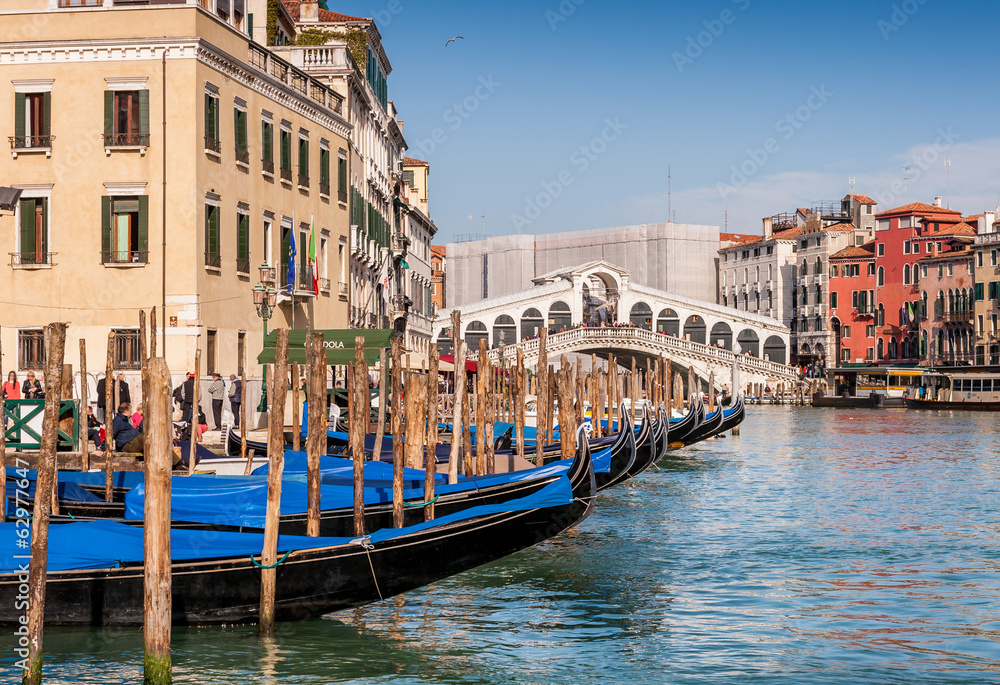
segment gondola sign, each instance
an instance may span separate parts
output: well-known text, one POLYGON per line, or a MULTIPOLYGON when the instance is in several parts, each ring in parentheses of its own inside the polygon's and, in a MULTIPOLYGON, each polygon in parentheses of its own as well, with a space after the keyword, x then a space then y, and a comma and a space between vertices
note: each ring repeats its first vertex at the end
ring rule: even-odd
MULTIPOLYGON (((354 341, 357 336, 365 337, 365 360, 368 365, 373 365, 377 359, 379 350, 389 347, 391 338, 394 333, 392 329, 328 329, 315 331, 324 333, 324 345, 328 365, 346 365, 354 362, 354 341)), ((306 361, 307 330, 289 330, 289 362, 297 362, 303 365, 306 361)), ((266 364, 273 363, 276 343, 276 331, 271 331, 265 339, 262 351, 257 359, 258 363, 266 364)))

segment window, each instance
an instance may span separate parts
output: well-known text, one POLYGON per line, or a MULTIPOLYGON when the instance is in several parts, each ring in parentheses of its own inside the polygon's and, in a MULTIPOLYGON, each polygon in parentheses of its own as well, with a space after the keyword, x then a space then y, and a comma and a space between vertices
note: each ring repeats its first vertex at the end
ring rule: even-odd
POLYGON ((838 277, 838 266, 836 265, 831 265, 830 270, 830 278, 834 278, 838 277))
POLYGON ((298 174, 298 185, 301 187, 309 187, 309 141, 304 138, 300 138, 298 148, 298 159, 299 163, 298 174))
POLYGON ((939 279, 944 277, 944 265, 939 263, 938 268, 938 273, 937 275, 939 279))
POLYGON ((262 228, 263 248, 262 253, 265 262, 273 268, 275 266, 272 260, 272 231, 272 216, 266 214, 262 223, 262 228))
POLYGON ((244 108, 237 106, 234 110, 235 154, 237 163, 245 166, 249 165, 249 154, 247 128, 247 113, 244 108))
POLYGON ((927 265, 922 265, 921 268, 921 277, 923 278, 927 278, 928 273, 928 269, 927 265))
POLYGON ((873 263, 869 263, 867 267, 867 275, 871 276, 876 274, 875 273, 875 264, 873 263))
POLYGON ((909 241, 905 241, 903 245, 903 253, 906 254, 910 254, 911 252, 911 244, 909 241))
POLYGON ((855 244, 856 246, 860 246, 864 244, 866 236, 860 234, 855 236, 855 244))
POLYGON ((921 248, 920 243, 914 242, 912 245, 912 253, 915 254, 920 254, 921 250, 921 248))
POLYGON ((856 309, 859 307, 859 295, 858 291, 852 291, 852 307, 856 309))
POLYGON ((282 128, 280 135, 280 172, 281 180, 285 182, 290 182, 292 176, 291 137, 291 131, 282 128))
POLYGON ((905 264, 903 268, 903 285, 910 285, 911 281, 911 268, 909 264, 905 264))
POLYGON ((872 324, 868 324, 866 327, 866 337, 871 338, 875 337, 875 326, 872 324))
POLYGON ((14 136, 10 143, 13 149, 28 149, 51 148, 52 139, 50 132, 51 108, 51 91, 41 93, 15 93, 15 125, 14 136))
POLYGON ((12 257, 12 265, 50 265, 52 255, 48 251, 48 198, 28 198, 19 200, 19 222, 20 228, 18 250, 12 257))
POLYGON ((265 175, 272 176, 274 171, 273 150, 273 125, 270 121, 262 120, 262 171, 265 175))
POLYGON ((1000 282, 993 281, 989 283, 988 290, 988 299, 994 300, 998 298, 998 293, 1000 293, 1000 288, 997 287, 1000 286, 1000 282))
POLYGON ((146 264, 148 260, 148 196, 116 197, 107 196, 102 198, 102 246, 101 250, 102 264, 146 264))
POLYGON ((983 253, 981 250, 976 253, 977 267, 982 268, 984 264, 983 253))
POLYGON ((883 243, 878 243, 877 246, 877 256, 880 256, 878 257, 884 256, 885 252, 885 244, 883 243))
POLYGON ((846 363, 850 362, 850 352, 851 352, 849 348, 842 348, 841 351, 841 362, 846 363))
POLYGON ((109 90, 105 92, 104 117, 104 144, 106 148, 119 147, 147 147, 149 143, 149 90, 128 91, 120 90, 109 90))
POLYGON ((205 98, 205 151, 217 155, 221 155, 221 144, 219 130, 219 99, 217 95, 206 91, 205 98))
POLYGON ((830 304, 831 308, 838 308, 838 292, 831 292, 830 297, 830 304))
POLYGON ((249 226, 249 215, 241 210, 237 215, 237 227, 236 272, 242 274, 249 274, 250 270, 249 226))
POLYGON ((874 359, 874 348, 870 347, 866 349, 866 361, 870 362, 875 360, 874 359))
POLYGON ((19 370, 43 370, 46 362, 44 339, 44 332, 42 328, 18 329, 18 364, 19 370))
POLYGON ((884 267, 878 267, 877 285, 881 287, 885 285, 884 267))
POLYGON ((990 253, 990 265, 993 266, 997 266, 997 257, 998 253, 997 250, 993 249, 990 253))
POLYGON ((974 284, 975 301, 980 301, 984 300, 984 284, 981 282, 979 282, 974 284))
POLYGON ((206 343, 206 373, 210 375, 216 372, 217 368, 217 331, 213 330, 207 330, 206 343))
POLYGON ((850 337, 850 325, 842 325, 841 328, 841 337, 846 339, 850 337))
POLYGON ((347 203, 347 179, 348 175, 347 164, 347 160, 345 156, 341 155, 338 158, 338 202, 347 203))
POLYGON ((873 206, 871 205, 865 205, 865 213, 868 214, 872 214, 873 210, 873 206))
POLYGON ((321 147, 320 152, 320 186, 319 190, 321 195, 329 196, 330 192, 330 152, 328 148, 321 147))
POLYGON ((221 268, 221 259, 219 233, 219 217, 220 211, 217 205, 209 204, 205 204, 205 263, 207 267, 217 268, 221 268))
POLYGON ((140 348, 140 331, 136 329, 113 329, 114 337, 114 368, 119 369, 137 370, 141 369, 140 348))

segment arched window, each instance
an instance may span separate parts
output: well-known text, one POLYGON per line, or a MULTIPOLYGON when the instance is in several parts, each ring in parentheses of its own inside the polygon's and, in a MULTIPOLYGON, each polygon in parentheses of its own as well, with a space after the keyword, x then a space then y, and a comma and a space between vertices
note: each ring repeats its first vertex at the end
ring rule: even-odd
POLYGON ((816 287, 815 298, 815 304, 819 305, 823 303, 822 294, 822 286, 817 283, 816 287))
POLYGON ((453 354, 453 340, 451 331, 447 329, 443 329, 438 336, 437 342, 439 354, 447 355, 453 354))
POLYGON ((507 315, 500 315, 494 323, 493 332, 493 346, 498 347, 512 344, 517 342, 517 329, 513 318, 507 315))
POLYGON ((649 305, 644 302, 638 302, 632 306, 630 313, 630 321, 633 325, 648 328, 650 328, 652 323, 652 311, 649 305))
POLYGON ((720 347, 728 350, 732 350, 732 331, 729 325, 724 322, 719 322, 712 326, 710 334, 709 344, 714 347, 720 347))
POLYGON ((885 285, 884 267, 879 266, 878 269, 877 281, 877 285, 881 287, 885 285))
POLYGON ((818 255, 815 261, 815 268, 814 272, 816 276, 822 275, 823 271, 823 267, 821 258, 818 255))
POLYGON ((877 342, 877 359, 881 360, 884 359, 884 346, 883 339, 879 338, 877 342))
POLYGON ((521 339, 532 338, 540 334, 541 329, 544 325, 544 320, 540 311, 534 308, 529 308, 521 315, 521 329, 520 331, 521 339))
POLYGON ((549 307, 548 324, 550 332, 557 332, 561 330, 570 328, 572 325, 572 318, 570 306, 566 303, 561 301, 556 301, 549 307))
POLYGON ((488 340, 488 331, 486 325, 479 321, 471 321, 467 326, 465 336, 465 341, 470 353, 475 353, 479 348, 479 340, 488 340))
MULTIPOLYGON (((656 331, 677 337, 680 335, 680 322, 677 314, 673 309, 662 309, 658 315, 656 325, 656 331)), ((738 298, 734 295, 733 304, 735 308, 738 304, 738 298)))
POLYGON ((760 311, 760 293, 758 290, 755 294, 755 303, 756 311, 760 311))
POLYGON ((905 264, 903 270, 903 285, 910 285, 911 281, 911 268, 909 264, 905 264))
POLYGON ((760 270, 759 266, 755 266, 755 282, 759 283, 760 281, 760 270))
POLYGON ((772 280, 773 275, 772 274, 772 265, 768 263, 767 278, 769 281, 772 280))
POLYGON ((833 278, 837 278, 838 276, 838 266, 832 264, 830 267, 830 277, 833 278))
POLYGON ((749 272, 748 268, 744 268, 744 283, 749 283, 749 272))
POLYGON ((920 309, 920 317, 926 320, 927 316, 928 306, 928 295, 926 291, 923 291, 921 296, 920 309))
POLYGON ((751 329, 744 329, 737 335, 737 340, 741 353, 748 353, 755 357, 760 357, 760 347, 759 338, 756 332, 751 329))
MULTIPOLYGON (((724 307, 727 307, 728 305, 728 300, 726 295, 723 295, 722 299, 722 303, 724 307)), ((659 326, 658 329, 659 331, 659 326)))

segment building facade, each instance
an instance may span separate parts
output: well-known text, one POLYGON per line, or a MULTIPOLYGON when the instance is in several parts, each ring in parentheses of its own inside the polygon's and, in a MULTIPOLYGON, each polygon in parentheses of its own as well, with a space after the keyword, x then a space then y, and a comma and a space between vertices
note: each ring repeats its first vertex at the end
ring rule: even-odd
POLYGON ((444 309, 447 305, 447 300, 445 295, 447 272, 447 256, 446 247, 441 245, 431 245, 432 273, 432 297, 436 310, 444 309))
POLYGON ((975 365, 1000 365, 1000 327, 997 322, 1000 317, 1000 222, 991 222, 991 215, 983 222, 990 227, 990 231, 976 235, 974 240, 975 290, 974 304, 975 340, 975 365))
POLYGON ((830 256, 829 263, 830 326, 834 339, 827 366, 835 365, 873 363, 875 359, 875 274, 874 241, 869 241, 860 246, 848 246, 830 256))
MULTIPOLYGON (((329 191, 330 182, 346 183, 347 168, 332 161, 346 154, 353 133, 342 95, 251 41, 242 3, 196 3, 166 0, 147 6, 107 1, 65 8, 32 0, 12 0, 0 12, 4 29, 0 51, 4 74, 0 91, 11 143, 10 155, 0 159, 0 184, 19 186, 24 192, 15 218, 0 217, 10 263, 0 270, 0 286, 6 298, 1 321, 6 369, 40 367, 39 329, 51 320, 71 321, 67 336, 87 340, 92 370, 103 357, 109 331, 116 331, 115 366, 125 370, 138 369, 138 311, 157 308, 159 350, 175 373, 193 369, 195 350, 202 350, 202 372, 236 373, 238 343, 245 341, 249 376, 260 375, 255 359, 261 348, 261 325, 251 292, 266 261, 281 292, 270 326, 340 328, 348 324, 347 303, 329 286, 338 247, 349 239, 348 207, 329 191)), ((67 362, 76 365, 76 344, 68 345, 67 362)))
MULTIPOLYGON (((970 365, 974 363, 975 336, 973 328, 975 291, 974 251, 967 245, 953 239, 946 244, 947 250, 938 253, 937 240, 930 244, 930 253, 917 260, 920 276, 919 281, 921 292, 918 320, 920 329, 919 352, 922 362, 932 366, 949 366, 970 365)), ((975 230, 961 222, 950 229, 955 236, 967 236, 975 230)))

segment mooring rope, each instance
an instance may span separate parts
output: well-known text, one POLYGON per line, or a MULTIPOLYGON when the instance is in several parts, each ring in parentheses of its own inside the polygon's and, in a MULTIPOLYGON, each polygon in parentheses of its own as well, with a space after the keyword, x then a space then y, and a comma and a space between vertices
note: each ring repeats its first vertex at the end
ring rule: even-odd
POLYGON ((360 539, 360 544, 362 545, 366 552, 376 590, 379 597, 380 601, 384 599, 381 592, 374 569, 371 557, 370 552, 374 548, 374 544, 370 542, 369 536, 366 536, 360 539))
POLYGON ((440 495, 436 495, 434 498, 427 502, 416 504, 414 504, 404 501, 402 505, 415 508, 420 508, 428 506, 435 503, 439 499, 440 495))
POLYGON ((286 560, 291 554, 292 550, 288 550, 283 557, 273 564, 267 565, 263 565, 256 560, 252 554, 250 555, 250 559, 254 565, 261 569, 270 569, 275 568, 286 561, 286 560))

